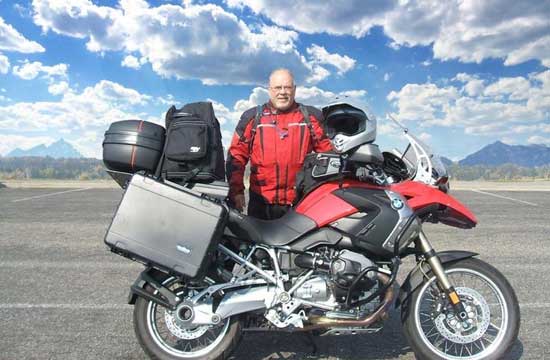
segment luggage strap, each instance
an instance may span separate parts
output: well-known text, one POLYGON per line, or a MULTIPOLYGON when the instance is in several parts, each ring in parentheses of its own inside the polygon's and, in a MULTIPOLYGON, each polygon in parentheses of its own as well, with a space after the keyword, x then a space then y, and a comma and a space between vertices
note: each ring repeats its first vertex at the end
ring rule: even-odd
POLYGON ((171 179, 175 178, 180 179, 181 179, 183 183, 187 183, 188 182, 200 173, 201 169, 197 168, 194 169, 187 172, 173 172, 163 171, 161 175, 163 180, 166 180, 169 174, 171 179))

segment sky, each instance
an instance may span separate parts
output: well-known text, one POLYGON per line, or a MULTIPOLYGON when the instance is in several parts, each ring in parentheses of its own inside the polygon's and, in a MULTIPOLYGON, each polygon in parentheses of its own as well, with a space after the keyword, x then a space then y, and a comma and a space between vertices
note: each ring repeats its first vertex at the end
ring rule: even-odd
POLYGON ((177 106, 196 101, 212 101, 222 129, 224 143, 228 145, 241 112, 267 101, 267 78, 273 69, 288 68, 296 75, 297 101, 320 108, 336 101, 346 101, 364 109, 378 124, 377 142, 384 151, 404 146, 400 133, 386 115, 390 114, 442 155, 458 160, 497 140, 510 144, 550 144, 550 0, 420 1, 362 0, 343 1, 265 0, 178 1, 146 0, 46 0, 16 1, 0 0, 0 156, 17 147, 27 149, 39 144, 50 144, 62 138, 69 142, 85 156, 101 158, 103 135, 111 122, 126 119, 142 119, 162 124, 165 111, 173 104, 177 106))

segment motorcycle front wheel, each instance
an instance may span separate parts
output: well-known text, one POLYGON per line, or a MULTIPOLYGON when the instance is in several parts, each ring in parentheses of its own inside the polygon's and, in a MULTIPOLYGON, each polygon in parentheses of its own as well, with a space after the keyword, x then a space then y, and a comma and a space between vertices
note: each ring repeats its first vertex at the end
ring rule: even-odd
MULTIPOLYGON (((205 325, 192 328, 185 326, 181 320, 182 314, 168 309, 142 298, 137 298, 134 309, 134 329, 138 340, 142 348, 151 359, 160 360, 226 360, 236 347, 241 337, 241 325, 237 318, 229 318, 214 326, 205 325)), ((189 295, 185 287, 178 279, 170 278, 163 284, 182 297, 189 295)))
POLYGON ((431 273, 408 299, 402 310, 402 320, 405 335, 417 358, 426 359, 492 360, 502 358, 509 350, 516 340, 519 332, 520 318, 519 305, 514 290, 504 276, 495 268, 480 260, 472 258, 444 265, 445 271, 464 305, 469 319, 460 320, 444 292, 439 289, 435 276, 431 273))

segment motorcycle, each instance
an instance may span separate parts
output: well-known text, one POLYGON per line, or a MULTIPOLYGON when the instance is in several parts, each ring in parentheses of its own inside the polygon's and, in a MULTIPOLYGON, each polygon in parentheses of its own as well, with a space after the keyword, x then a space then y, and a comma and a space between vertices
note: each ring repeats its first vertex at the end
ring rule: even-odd
MULTIPOLYGON (((380 152, 373 143, 358 144, 353 151, 341 153, 336 156, 319 154, 326 179, 315 186, 282 218, 269 221, 252 218, 226 206, 228 214, 222 236, 212 253, 206 276, 190 279, 142 260, 147 266, 130 289, 129 303, 134 305, 133 319, 136 336, 144 351, 153 359, 227 359, 245 331, 281 331, 307 333, 319 336, 369 334, 380 330, 392 307, 400 309, 404 335, 418 359, 500 359, 516 341, 519 329, 520 313, 517 297, 511 285, 499 271, 469 251, 436 251, 422 228, 424 223, 438 223, 464 229, 474 228, 477 221, 472 211, 448 194, 449 178, 444 165, 428 146, 402 127, 402 131, 409 144, 404 152, 380 152), (399 287, 396 280, 403 258, 413 256, 416 264, 399 287)), ((332 106, 332 110, 346 109, 347 104, 332 106)))

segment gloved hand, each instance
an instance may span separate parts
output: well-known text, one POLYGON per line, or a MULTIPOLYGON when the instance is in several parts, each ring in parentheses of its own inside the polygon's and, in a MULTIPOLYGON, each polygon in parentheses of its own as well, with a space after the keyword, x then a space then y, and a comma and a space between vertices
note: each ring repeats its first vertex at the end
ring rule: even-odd
POLYGON ((238 194, 234 196, 232 200, 233 200, 234 207, 238 210, 242 212, 245 206, 246 206, 246 202, 244 194, 238 194))

